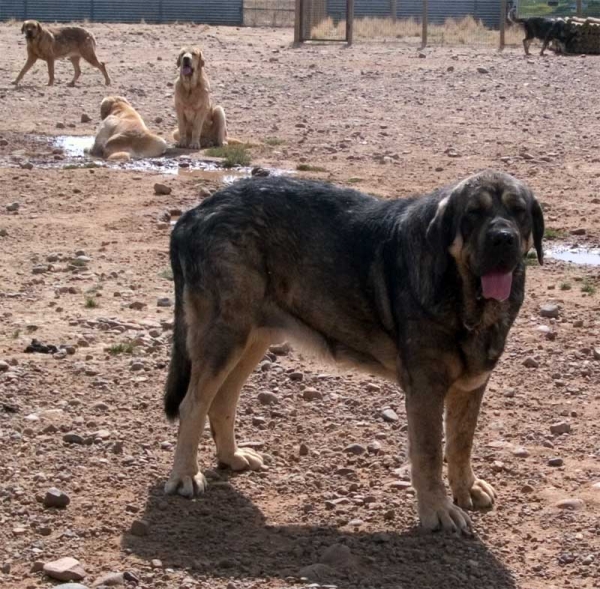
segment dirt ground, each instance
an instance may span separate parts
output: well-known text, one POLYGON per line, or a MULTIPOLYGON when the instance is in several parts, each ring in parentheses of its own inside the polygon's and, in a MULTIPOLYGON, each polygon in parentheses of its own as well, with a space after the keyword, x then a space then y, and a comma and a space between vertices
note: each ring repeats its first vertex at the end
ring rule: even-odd
POLYGON ((545 207, 547 246, 600 247, 599 61, 594 57, 524 56, 521 49, 430 48, 419 58, 415 47, 400 44, 314 45, 292 48, 290 30, 207 28, 195 26, 90 25, 113 80, 110 90, 101 85, 101 74, 84 64, 79 87, 69 88, 71 64, 59 62, 55 87, 47 87, 45 64, 37 64, 17 90, 11 84, 26 59, 18 24, 0 25, 0 396, 0 586, 9 589, 49 587, 56 583, 39 571, 41 564, 67 556, 80 560, 88 587, 108 572, 132 573, 131 587, 236 589, 335 586, 348 589, 491 588, 551 589, 600 587, 600 338, 599 267, 568 264, 548 258, 545 265, 530 264, 525 303, 486 395, 476 438, 474 462, 478 474, 496 486, 500 498, 494 512, 474 515, 475 539, 420 533, 406 467, 406 427, 402 391, 368 376, 335 372, 297 353, 269 356, 251 378, 241 400, 238 439, 267 454, 269 471, 234 475, 217 468, 211 436, 205 436, 199 456, 213 483, 206 494, 194 502, 161 494, 173 457, 176 427, 164 419, 161 406, 172 324, 171 293, 168 265, 169 220, 219 187, 219 179, 195 175, 65 166, 64 155, 38 136, 94 134, 101 98, 110 92, 127 96, 151 126, 167 138, 175 124, 172 97, 177 50, 185 43, 198 43, 204 49, 214 97, 227 111, 230 135, 251 143, 252 164, 294 171, 299 164, 321 168, 297 175, 322 178, 394 199, 425 192, 488 166, 507 171, 528 182, 545 207), (44 495, 54 486, 71 499, 66 509, 43 507, 44 495), (57 354, 24 353, 32 339, 69 348, 57 354), (400 420, 388 424, 380 415, 385 408, 394 408, 400 420), (155 181, 173 188, 169 196, 154 195, 155 181), (556 305, 551 318, 540 315, 541 305, 556 305), (265 404, 261 391, 274 393, 273 404, 265 404))

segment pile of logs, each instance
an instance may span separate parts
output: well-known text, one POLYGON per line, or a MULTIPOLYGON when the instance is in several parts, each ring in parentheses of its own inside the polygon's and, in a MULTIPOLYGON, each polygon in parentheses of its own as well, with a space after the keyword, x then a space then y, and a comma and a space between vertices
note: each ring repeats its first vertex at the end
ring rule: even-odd
POLYGON ((579 54, 600 54, 600 19, 596 18, 567 17, 569 18, 562 19, 567 23, 567 32, 570 38, 565 47, 566 53, 579 54))

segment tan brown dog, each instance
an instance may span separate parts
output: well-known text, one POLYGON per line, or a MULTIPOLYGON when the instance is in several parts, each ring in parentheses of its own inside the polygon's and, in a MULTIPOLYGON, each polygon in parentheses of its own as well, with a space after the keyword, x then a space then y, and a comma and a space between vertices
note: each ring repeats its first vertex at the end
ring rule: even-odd
POLYGON ((90 155, 101 157, 111 160, 136 158, 157 157, 161 156, 167 149, 167 144, 165 140, 152 132, 147 128, 142 118, 125 97, 110 96, 103 99, 101 105, 101 115, 102 121, 98 129, 93 146, 89 151, 90 155))
POLYGON ((225 113, 221 106, 212 106, 210 98, 210 84, 203 67, 205 63, 201 50, 197 48, 183 48, 178 57, 179 77, 176 79, 174 101, 178 122, 178 128, 173 135, 178 147, 198 149, 202 146, 217 146, 228 145, 225 113))
POLYGON ((81 57, 104 74, 106 86, 110 85, 111 81, 104 63, 99 61, 95 53, 96 42, 92 33, 81 27, 74 27, 48 28, 41 25, 37 20, 28 20, 23 23, 21 30, 25 35, 27 42, 27 61, 13 84, 18 85, 20 81, 39 58, 47 62, 49 78, 48 85, 54 85, 54 63, 56 59, 68 58, 74 66, 74 76, 68 86, 74 86, 81 73, 79 64, 81 57))

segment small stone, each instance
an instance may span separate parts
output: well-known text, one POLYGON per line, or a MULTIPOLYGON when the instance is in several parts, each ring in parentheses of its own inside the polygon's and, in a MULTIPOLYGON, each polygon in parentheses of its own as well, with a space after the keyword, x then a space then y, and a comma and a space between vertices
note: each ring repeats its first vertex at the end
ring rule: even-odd
POLYGON ((151 562, 151 566, 154 568, 162 568, 163 564, 161 560, 159 559, 152 559, 151 562))
POLYGON ((569 423, 565 421, 561 421, 550 425, 550 432, 555 435, 560 435, 565 433, 569 433, 571 431, 571 427, 569 423))
POLYGON ((343 450, 347 453, 355 455, 361 455, 365 453, 366 452, 366 448, 360 444, 356 443, 354 443, 349 445, 343 450))
POLYGON ((490 71, 486 68, 482 66, 478 66, 477 68, 477 72, 481 74, 488 74, 489 72, 490 71))
POLYGON ((523 361, 523 365, 528 368, 535 368, 539 367, 539 362, 537 361, 532 357, 528 357, 523 361))
POLYGON ((0 361, 0 372, 6 372, 8 371, 10 367, 8 363, 3 361, 0 361))
POLYGON ((141 310, 145 308, 147 304, 140 301, 135 301, 129 304, 129 308, 135 310, 141 310))
POLYGON ((0 230, 0 237, 7 237, 8 235, 8 231, 6 229, 2 228, 0 230))
POLYGON ((418 57, 422 59, 426 58, 427 56, 428 55, 421 51, 419 52, 418 53, 418 57))
POLYGON ((291 349, 289 344, 287 342, 283 342, 283 343, 271 345, 269 349, 272 353, 278 356, 283 356, 288 355, 291 349))
POLYGON ((586 233, 586 229, 584 228, 577 228, 572 230, 569 232, 573 235, 585 235, 586 233))
POLYGON ((135 536, 141 537, 149 535, 150 528, 148 522, 141 520, 134 520, 131 525, 130 529, 130 533, 135 536))
POLYGON ((124 585, 126 580, 124 573, 112 572, 104 575, 100 577, 93 583, 92 587, 105 586, 117 586, 124 585))
POLYGON ((54 487, 51 487, 46 493, 44 497, 43 503, 45 507, 50 508, 65 508, 69 505, 70 501, 70 497, 65 493, 54 487))
POLYGON ((588 566, 594 562, 594 555, 590 555, 592 554, 588 555, 582 559, 581 564, 585 566, 588 566))
POLYGON ((263 391, 257 394, 257 398, 261 405, 271 405, 279 403, 279 399, 276 394, 269 391, 263 391))
POLYGON ((294 371, 288 374, 290 380, 295 381, 302 381, 304 377, 303 373, 299 371, 294 371))
POLYGON ((6 563, 1 567, 0 571, 4 574, 10 574, 11 570, 11 565, 10 563, 6 563))
POLYGON ((86 575, 85 571, 79 562, 75 559, 71 557, 67 557, 44 564, 43 571, 51 578, 61 581, 78 581, 83 579, 86 575))
POLYGON ((381 387, 378 385, 374 383, 368 383, 366 386, 366 390, 369 392, 375 392, 377 393, 381 391, 381 387))
POLYGON ((316 389, 312 387, 306 387, 303 392, 303 400, 311 402, 316 400, 320 400, 324 397, 322 393, 316 389))
POLYGON ((578 498, 567 498, 569 499, 564 499, 557 502, 554 506, 560 509, 571 510, 573 511, 582 509, 585 505, 584 501, 578 498))
POLYGON ((155 183, 154 186, 154 191, 156 195, 170 195, 172 191, 172 188, 164 184, 160 183, 155 183))
POLYGON ((554 304, 546 304, 541 306, 539 313, 540 317, 551 318, 559 318, 559 309, 558 305, 554 304))
POLYGON ((515 457, 524 458, 528 457, 530 455, 528 450, 524 447, 516 447, 512 452, 515 457))
POLYGON ((334 570, 325 564, 319 563, 309 565, 301 568, 298 574, 299 578, 305 578, 310 581, 318 583, 321 582, 325 582, 334 576, 334 570))
POLYGON ((168 307, 172 306, 172 302, 170 298, 167 297, 157 298, 157 307, 168 307))
POLYGON ((20 203, 18 202, 14 202, 7 205, 6 204, 6 208, 7 212, 15 212, 19 210, 20 208, 20 203))
POLYGON ((92 121, 91 117, 88 114, 84 113, 81 116, 81 123, 88 123, 92 121))
POLYGON ((305 443, 301 443, 299 449, 299 455, 302 456, 307 456, 309 453, 309 448, 305 443))
POLYGON ((600 348, 593 348, 593 350, 592 351, 594 360, 600 360, 600 348))
POLYGON ((85 439, 81 436, 77 434, 70 432, 63 435, 63 441, 70 444, 83 444, 85 439))
POLYGON ((163 118, 160 116, 156 116, 154 120, 155 123, 157 124, 161 124, 163 122, 163 118))
POLYGON ((559 467, 563 465, 563 459, 558 457, 553 457, 555 458, 550 458, 548 461, 548 465, 554 467, 559 467))
POLYGON ((88 587, 78 583, 65 583, 67 584, 63 584, 56 586, 56 589, 88 589, 88 587))
POLYGON ((381 450, 381 444, 376 441, 372 441, 374 442, 370 442, 367 446, 367 451, 371 454, 379 454, 381 450))
POLYGON ((527 494, 531 493, 535 490, 534 489, 531 485, 527 484, 526 484, 522 486, 521 491, 522 493, 527 494))
POLYGON ((382 411, 381 416, 382 417, 384 421, 391 423, 396 422, 400 419, 396 413, 393 409, 384 409, 386 410, 382 411))

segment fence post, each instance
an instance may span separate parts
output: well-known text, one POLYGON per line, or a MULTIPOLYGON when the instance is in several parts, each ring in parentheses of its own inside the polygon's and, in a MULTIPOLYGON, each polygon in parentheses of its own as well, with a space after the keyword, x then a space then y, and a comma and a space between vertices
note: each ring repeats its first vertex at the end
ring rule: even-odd
POLYGON ((582 16, 582 0, 577 0, 576 5, 577 16, 580 17, 582 16))
POLYGON ((295 0, 295 15, 294 38, 294 43, 302 43, 302 31, 303 9, 303 4, 302 0, 295 0))
POLYGON ((428 0, 423 0, 422 9, 422 48, 425 48, 427 46, 428 24, 428 0))
POLYGON ((354 14, 354 0, 347 0, 346 5, 346 41, 350 46, 353 42, 353 36, 354 14))
POLYGON ((397 19, 397 0, 390 0, 390 10, 393 24, 394 23, 396 23, 397 19))
POLYGON ((505 33, 507 14, 507 0, 501 0, 500 5, 501 5, 500 24, 500 31, 499 50, 502 51, 505 46, 505 33))

